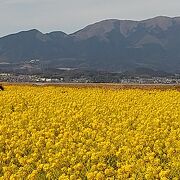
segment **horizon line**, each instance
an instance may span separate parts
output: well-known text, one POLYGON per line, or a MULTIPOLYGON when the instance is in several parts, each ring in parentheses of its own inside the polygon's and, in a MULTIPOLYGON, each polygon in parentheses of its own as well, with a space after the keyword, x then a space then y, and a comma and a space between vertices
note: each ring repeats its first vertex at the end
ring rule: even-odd
POLYGON ((48 34, 54 32, 61 32, 66 34, 67 35, 71 35, 79 31, 80 31, 85 28, 92 25, 105 21, 113 20, 120 21, 126 21, 137 22, 141 22, 150 20, 158 18, 167 18, 171 19, 180 18, 180 14, 179 16, 169 16, 163 15, 159 15, 157 16, 152 17, 148 18, 145 18, 140 20, 126 19, 125 19, 109 18, 100 20, 93 23, 91 23, 83 27, 78 30, 75 30, 75 31, 71 33, 67 33, 63 31, 59 30, 56 30, 48 32, 43 32, 38 29, 39 28, 34 28, 25 30, 21 30, 16 32, 1 36, 0 35, 0 39, 8 36, 13 35, 24 32, 35 31, 37 31, 45 35, 46 34, 48 34))

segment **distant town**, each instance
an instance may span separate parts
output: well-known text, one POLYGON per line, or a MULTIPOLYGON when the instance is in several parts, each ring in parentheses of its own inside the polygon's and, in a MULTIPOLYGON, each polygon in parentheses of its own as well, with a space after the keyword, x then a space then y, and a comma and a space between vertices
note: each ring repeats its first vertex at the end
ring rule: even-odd
POLYGON ((168 73, 163 71, 150 69, 151 68, 138 68, 127 71, 121 72, 111 72, 99 70, 78 68, 66 67, 61 66, 57 67, 57 66, 54 67, 35 59, 36 60, 30 60, 23 63, 12 64, 6 63, 0 63, 0 82, 23 83, 27 82, 32 83, 116 83, 129 84, 133 83, 138 84, 180 84, 180 73, 168 73))
POLYGON ((85 77, 81 76, 78 77, 62 76, 63 77, 59 76, 53 77, 45 75, 46 76, 40 75, 31 75, 7 73, 0 73, 0 82, 23 83, 27 82, 34 83, 102 83, 118 83, 129 84, 133 83, 140 84, 180 84, 180 78, 178 75, 173 77, 118 77, 112 77, 108 76, 108 74, 103 76, 99 76, 93 77, 94 76, 88 77, 89 76, 85 77))

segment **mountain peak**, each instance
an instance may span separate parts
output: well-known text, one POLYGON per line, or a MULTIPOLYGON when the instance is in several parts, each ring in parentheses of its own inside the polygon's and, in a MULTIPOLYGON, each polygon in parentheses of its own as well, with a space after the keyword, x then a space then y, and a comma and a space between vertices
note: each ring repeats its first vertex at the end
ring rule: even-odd
POLYGON ((22 34, 22 36, 24 36, 28 38, 34 38, 43 42, 45 42, 49 40, 49 37, 45 34, 43 34, 43 33, 36 29, 30 29, 32 30, 24 31, 23 31, 18 34, 22 34))
POLYGON ((23 32, 30 33, 43 33, 36 29, 31 29, 27 31, 23 31, 23 32))
POLYGON ((16 34, 25 35, 30 35, 34 36, 38 34, 44 35, 43 34, 43 33, 36 29, 32 29, 25 31, 21 31, 16 34))
POLYGON ((0 38, 0 62, 22 62, 28 59, 40 59, 46 61, 48 60, 51 65, 57 67, 88 68, 105 70, 110 71, 122 71, 128 69, 140 67, 148 67, 168 71, 179 71, 180 67, 180 17, 171 18, 164 16, 159 16, 157 17, 141 21, 124 20, 110 19, 97 22, 88 26, 81 30, 69 35, 63 32, 59 31, 44 34, 35 29, 26 31, 0 38))
POLYGON ((128 35, 140 25, 144 25, 146 27, 144 28, 150 29, 158 27, 162 30, 165 31, 172 26, 173 26, 174 23, 179 23, 180 25, 180 18, 174 18, 163 16, 158 16, 150 19, 139 21, 127 20, 109 19, 98 22, 95 23, 87 26, 79 31, 75 32, 76 33, 70 34, 77 40, 85 40, 94 37, 100 37, 100 39, 106 39, 106 34, 110 32, 115 29, 119 31, 124 37, 128 37, 128 35))
POLYGON ((142 23, 144 23, 147 28, 153 28, 158 27, 162 29, 164 31, 166 30, 173 25, 174 21, 174 19, 169 17, 163 16, 157 16, 157 17, 149 19, 142 21, 142 23))
POLYGON ((61 31, 56 31, 48 33, 45 34, 54 39, 56 38, 59 39, 60 38, 64 38, 68 36, 67 34, 61 31))
POLYGON ((105 35, 103 34, 105 34, 112 31, 114 27, 115 22, 119 22, 119 20, 115 19, 107 19, 109 20, 105 20, 98 22, 97 22, 93 24, 89 25, 82 29, 70 35, 73 36, 75 39, 80 40, 85 40, 91 38, 95 36, 99 36, 101 37, 105 35))

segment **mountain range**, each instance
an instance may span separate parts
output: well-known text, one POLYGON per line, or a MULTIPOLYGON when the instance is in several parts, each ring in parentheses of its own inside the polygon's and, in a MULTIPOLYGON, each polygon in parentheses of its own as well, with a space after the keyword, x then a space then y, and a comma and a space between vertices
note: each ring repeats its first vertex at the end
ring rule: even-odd
POLYGON ((10 63, 9 64, 28 62, 32 60, 37 60, 48 65, 48 66, 58 68, 74 68, 85 69, 100 70, 112 72, 121 72, 138 68, 149 68, 155 70, 170 72, 180 72, 180 17, 176 17, 172 18, 163 16, 159 16, 154 18, 141 21, 124 20, 110 19, 92 24, 74 33, 69 34, 59 31, 44 34, 36 29, 21 32, 0 38, 0 64, 10 63))

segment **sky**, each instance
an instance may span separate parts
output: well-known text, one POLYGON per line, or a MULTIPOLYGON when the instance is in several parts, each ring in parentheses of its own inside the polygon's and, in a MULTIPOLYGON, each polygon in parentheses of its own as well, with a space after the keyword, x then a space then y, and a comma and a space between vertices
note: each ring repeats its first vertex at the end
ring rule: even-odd
POLYGON ((180 16, 180 0, 0 0, 0 37, 10 34, 25 30, 37 29, 44 33, 54 31, 62 31, 68 33, 72 33, 90 24, 106 19, 120 19, 141 20, 151 18, 157 16, 169 16, 171 17, 180 16))

